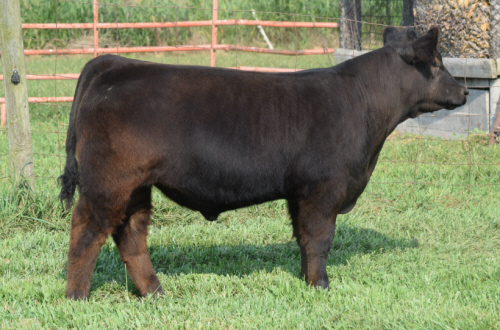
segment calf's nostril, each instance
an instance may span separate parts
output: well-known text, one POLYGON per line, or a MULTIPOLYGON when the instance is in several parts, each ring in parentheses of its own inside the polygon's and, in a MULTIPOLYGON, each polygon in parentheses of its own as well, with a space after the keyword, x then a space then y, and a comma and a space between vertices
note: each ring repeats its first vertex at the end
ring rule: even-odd
POLYGON ((467 89, 465 89, 464 93, 466 96, 469 95, 469 90, 467 89))

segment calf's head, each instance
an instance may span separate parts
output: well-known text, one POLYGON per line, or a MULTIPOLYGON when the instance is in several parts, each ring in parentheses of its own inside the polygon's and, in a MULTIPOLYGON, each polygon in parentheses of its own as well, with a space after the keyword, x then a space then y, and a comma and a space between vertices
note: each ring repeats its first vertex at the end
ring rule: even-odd
POLYGON ((411 100, 410 104, 416 104, 410 109, 409 117, 415 117, 423 113, 432 112, 444 108, 450 110, 454 109, 465 104, 467 99, 468 91, 465 87, 458 83, 443 65, 442 57, 437 50, 439 35, 439 29, 436 27, 432 27, 427 34, 419 38, 412 29, 406 29, 399 31, 392 27, 388 27, 384 31, 383 35, 384 45, 393 48, 399 56, 397 68, 399 69, 402 80, 401 88, 409 92, 411 100))

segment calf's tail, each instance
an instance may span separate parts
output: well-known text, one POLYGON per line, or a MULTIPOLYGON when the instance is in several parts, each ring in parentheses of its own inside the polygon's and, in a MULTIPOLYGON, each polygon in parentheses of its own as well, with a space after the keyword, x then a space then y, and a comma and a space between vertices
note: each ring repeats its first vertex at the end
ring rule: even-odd
POLYGON ((58 182, 61 186, 61 190, 59 196, 60 201, 68 208, 71 207, 76 189, 79 184, 79 175, 78 162, 76 156, 76 147, 77 143, 76 138, 76 131, 75 131, 77 112, 80 106, 81 100, 86 90, 95 74, 91 60, 84 68, 78 80, 71 109, 66 141, 66 162, 63 174, 58 178, 58 182))

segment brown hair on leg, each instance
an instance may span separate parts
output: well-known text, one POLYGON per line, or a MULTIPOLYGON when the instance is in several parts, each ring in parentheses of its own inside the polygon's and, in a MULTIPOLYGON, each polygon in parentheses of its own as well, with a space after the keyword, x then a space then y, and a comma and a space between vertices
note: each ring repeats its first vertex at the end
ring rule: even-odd
POLYGON ((70 247, 68 255, 67 270, 67 274, 66 297, 70 299, 87 299, 89 294, 91 278, 99 252, 102 246, 106 241, 108 234, 96 227, 91 221, 91 216, 87 201, 81 197, 74 209, 72 217, 72 223, 70 237, 70 247))
POLYGON ((133 193, 126 213, 131 215, 126 217, 122 225, 118 226, 113 236, 121 257, 126 266, 128 271, 141 295, 145 296, 149 294, 158 295, 164 293, 153 267, 147 249, 147 238, 150 213, 151 206, 150 202, 151 198, 151 188, 144 188, 138 189, 133 193))

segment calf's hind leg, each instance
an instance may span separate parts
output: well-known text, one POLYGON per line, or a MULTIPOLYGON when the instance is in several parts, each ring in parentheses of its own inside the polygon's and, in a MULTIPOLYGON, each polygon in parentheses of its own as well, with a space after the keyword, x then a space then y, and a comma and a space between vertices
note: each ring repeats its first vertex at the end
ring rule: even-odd
POLYGON ((122 224, 116 228, 113 237, 119 251, 120 255, 128 270, 137 288, 142 296, 150 294, 158 295, 164 292, 153 268, 147 249, 147 238, 150 213, 151 213, 151 187, 144 187, 135 190, 132 194, 126 213, 126 217, 122 224))
POLYGON ((66 297, 70 299, 84 299, 88 298, 90 288, 91 278, 98 255, 102 246, 105 242, 109 233, 97 226, 97 222, 93 220, 88 201, 84 197, 80 197, 73 211, 70 238, 70 247, 68 255, 66 297))

